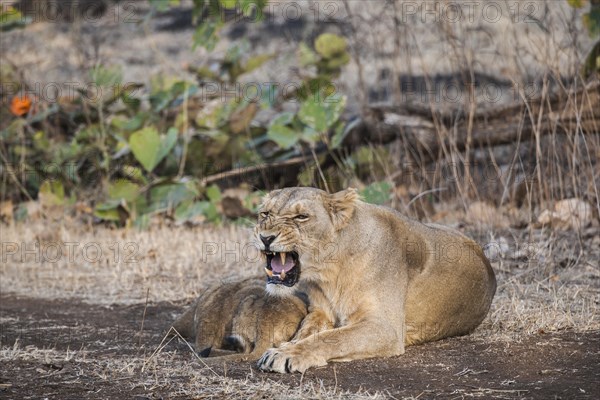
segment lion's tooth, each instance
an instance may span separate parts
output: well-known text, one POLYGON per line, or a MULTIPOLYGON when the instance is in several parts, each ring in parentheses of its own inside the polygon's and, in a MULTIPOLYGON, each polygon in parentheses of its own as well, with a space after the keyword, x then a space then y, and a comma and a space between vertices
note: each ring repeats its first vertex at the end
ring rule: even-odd
POLYGON ((265 271, 269 277, 272 277, 273 276, 273 272, 267 268, 265 266, 265 271))
POLYGON ((285 279, 286 275, 285 271, 283 269, 280 275, 280 279, 283 280, 285 279))
POLYGON ((280 252, 279 254, 282 266, 285 265, 286 259, 286 254, 288 254, 284 252, 280 252))

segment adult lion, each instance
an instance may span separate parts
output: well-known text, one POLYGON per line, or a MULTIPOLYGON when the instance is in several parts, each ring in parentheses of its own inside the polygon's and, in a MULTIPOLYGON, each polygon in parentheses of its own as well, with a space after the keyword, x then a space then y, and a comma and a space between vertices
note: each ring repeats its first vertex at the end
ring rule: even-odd
POLYGON ((412 221, 392 209, 365 203, 359 199, 356 190, 350 189, 331 194, 312 188, 287 188, 274 191, 265 197, 254 232, 256 245, 266 257, 267 291, 284 298, 298 290, 308 293, 309 312, 292 341, 267 350, 257 363, 260 370, 282 372, 302 372, 311 367, 326 365, 330 361, 345 361, 375 357, 396 356, 404 353, 405 346, 469 333, 479 325, 488 312, 496 287, 494 272, 480 247, 473 241, 456 231, 440 226, 412 221))

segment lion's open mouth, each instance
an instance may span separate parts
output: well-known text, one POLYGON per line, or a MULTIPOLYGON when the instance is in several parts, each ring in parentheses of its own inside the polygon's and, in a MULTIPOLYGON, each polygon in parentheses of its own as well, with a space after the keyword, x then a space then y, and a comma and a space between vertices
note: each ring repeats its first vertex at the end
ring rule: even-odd
POLYGON ((267 284, 281 284, 290 287, 296 284, 299 278, 300 272, 300 266, 298 254, 294 251, 290 252, 281 252, 281 253, 267 251, 263 253, 266 255, 266 264, 265 271, 268 276, 267 284))

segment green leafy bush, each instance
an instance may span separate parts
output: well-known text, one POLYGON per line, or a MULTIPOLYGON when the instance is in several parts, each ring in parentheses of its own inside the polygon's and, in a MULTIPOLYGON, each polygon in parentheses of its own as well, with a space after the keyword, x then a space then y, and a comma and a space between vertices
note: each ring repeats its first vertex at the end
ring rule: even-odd
MULTIPOLYGON (((136 83, 124 84, 120 68, 98 66, 90 70, 90 79, 99 90, 95 93, 78 88, 78 95, 72 102, 51 104, 22 115, 13 115, 0 125, 4 166, 33 173, 15 173, 12 178, 23 185, 13 185, 5 180, 2 189, 4 196, 16 200, 39 195, 54 205, 69 205, 79 198, 97 198, 92 211, 97 219, 121 225, 145 227, 154 215, 168 216, 177 223, 194 222, 201 220, 217 223, 222 220, 221 209, 222 194, 218 186, 206 184, 202 177, 260 163, 283 160, 320 146, 333 150, 339 146, 347 130, 341 117, 346 105, 346 97, 337 92, 333 83, 349 60, 345 38, 325 32, 310 46, 302 43, 297 52, 299 65, 303 67, 302 81, 295 92, 287 95, 268 89, 260 99, 206 97, 200 89, 207 81, 222 84, 236 84, 240 78, 273 59, 273 54, 250 54, 249 44, 244 40, 232 44, 217 66, 199 65, 188 68, 198 77, 196 83, 161 75, 153 77, 148 88, 136 83), (271 110, 271 121, 259 123, 255 118, 259 110, 271 110), (298 100, 296 110, 281 111, 289 100, 298 100), (55 166, 51 182, 47 178, 47 165, 55 166)), ((195 0, 194 15, 199 22, 193 44, 212 49, 217 42, 219 29, 224 25, 220 11, 261 13, 266 0, 195 0)), ((244 198, 242 204, 250 213, 255 211, 260 192, 244 198)), ((151 1, 156 10, 161 11, 180 2, 151 1)), ((308 176, 304 169, 297 178, 303 183, 308 176)), ((373 191, 365 193, 368 198, 375 196, 373 191)))

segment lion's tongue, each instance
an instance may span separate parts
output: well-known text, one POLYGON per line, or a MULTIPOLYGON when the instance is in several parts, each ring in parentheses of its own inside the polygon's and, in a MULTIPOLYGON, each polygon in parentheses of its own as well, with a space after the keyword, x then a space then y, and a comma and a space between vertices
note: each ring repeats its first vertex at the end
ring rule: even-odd
POLYGON ((286 258, 285 264, 282 264, 280 258, 277 254, 271 261, 271 267, 273 272, 278 274, 285 270, 286 274, 289 271, 294 267, 294 261, 292 257, 288 255, 286 258))

